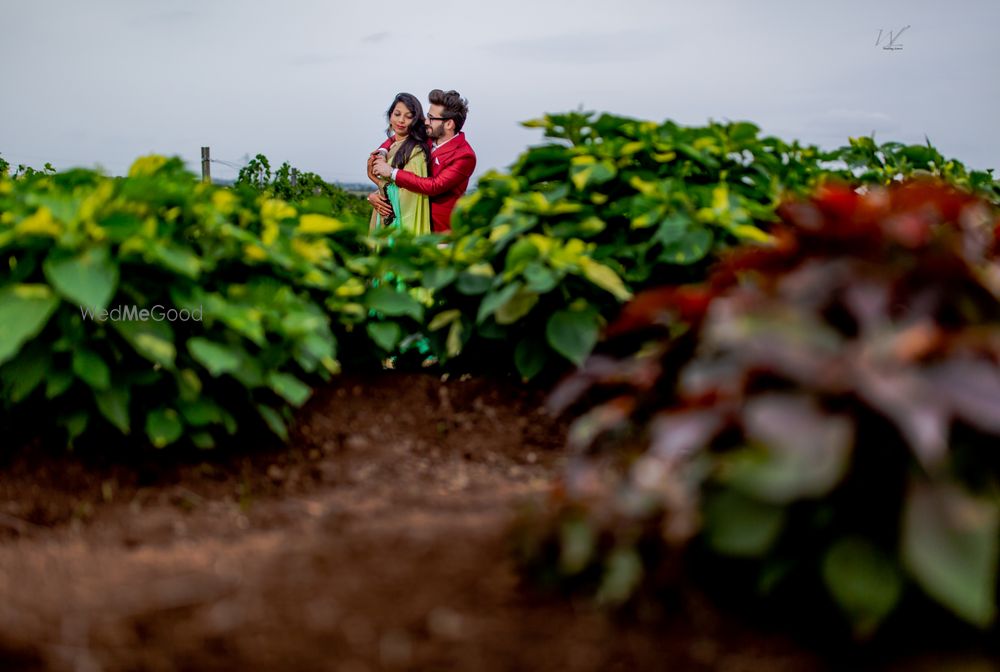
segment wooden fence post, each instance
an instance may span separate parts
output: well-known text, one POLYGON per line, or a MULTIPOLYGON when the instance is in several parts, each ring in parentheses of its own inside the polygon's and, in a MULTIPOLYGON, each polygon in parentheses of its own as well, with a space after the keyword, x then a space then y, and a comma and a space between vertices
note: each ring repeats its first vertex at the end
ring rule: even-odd
POLYGON ((201 147, 202 171, 202 182, 211 183, 210 166, 210 147, 201 147))

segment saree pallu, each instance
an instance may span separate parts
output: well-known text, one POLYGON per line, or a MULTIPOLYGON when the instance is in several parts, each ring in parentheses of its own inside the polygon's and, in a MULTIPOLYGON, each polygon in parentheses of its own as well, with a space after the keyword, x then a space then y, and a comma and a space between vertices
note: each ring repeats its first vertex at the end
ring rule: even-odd
MULTIPOLYGON (((431 233, 430 204, 428 196, 402 189, 392 182, 386 182, 380 189, 392 205, 395 217, 390 226, 404 230, 414 235, 422 235, 431 233)), ((428 177, 428 168, 425 153, 415 146, 409 159, 402 169, 421 177, 428 177)), ((371 230, 376 231, 383 226, 382 218, 377 211, 373 211, 370 223, 371 230)), ((387 160, 391 165, 402 144, 402 140, 392 143, 388 153, 387 160)))

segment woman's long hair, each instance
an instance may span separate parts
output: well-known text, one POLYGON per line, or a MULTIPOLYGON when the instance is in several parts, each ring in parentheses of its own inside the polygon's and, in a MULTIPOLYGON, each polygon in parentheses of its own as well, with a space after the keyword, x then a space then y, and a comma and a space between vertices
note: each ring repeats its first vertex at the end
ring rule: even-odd
POLYGON ((401 102, 409 111, 413 115, 408 134, 395 156, 392 163, 392 168, 403 168, 411 157, 413 150, 417 148, 424 152, 429 167, 429 157, 427 148, 428 140, 423 109, 419 100, 410 93, 398 93, 386 112, 386 117, 390 124, 387 130, 387 137, 394 135, 391 125, 391 115, 397 104, 401 102))

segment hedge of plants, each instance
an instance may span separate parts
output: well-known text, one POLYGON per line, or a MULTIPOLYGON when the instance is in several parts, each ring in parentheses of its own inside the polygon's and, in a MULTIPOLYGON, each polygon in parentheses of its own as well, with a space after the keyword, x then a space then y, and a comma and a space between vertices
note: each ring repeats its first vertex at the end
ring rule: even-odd
POLYGON ((233 188, 240 190, 249 190, 267 194, 290 203, 304 202, 319 197, 328 203, 328 207, 343 217, 367 220, 371 212, 371 208, 366 199, 348 192, 336 185, 325 181, 317 174, 307 171, 296 171, 288 161, 284 162, 272 173, 269 158, 262 154, 256 154, 239 172, 233 188))
POLYGON ((254 434, 261 423, 283 438, 295 409, 337 370, 429 365, 464 371, 486 371, 546 383, 583 363, 623 304, 642 288, 702 279, 719 253, 743 244, 769 244, 777 206, 786 194, 805 193, 835 175, 871 185, 926 171, 995 199, 998 191, 990 173, 971 172, 926 146, 881 145, 863 138, 833 153, 760 135, 758 127, 744 122, 691 127, 572 112, 526 123, 546 130, 547 143, 527 150, 507 173, 488 173, 457 209, 453 235, 411 238, 392 228, 369 235, 365 203, 303 172, 293 184, 288 163, 272 173, 266 157, 257 156, 232 189, 198 183, 176 158, 148 157, 138 161, 127 178, 110 178, 85 169, 58 173, 0 166, 0 424, 28 435, 42 427, 73 442, 126 436, 158 446, 189 442, 204 447, 254 434), (201 319, 92 319, 104 310, 159 307, 201 319))
POLYGON ((602 328, 635 291, 650 287, 702 280, 720 252, 740 245, 768 243, 777 207, 784 198, 806 194, 829 179, 869 185, 888 184, 911 176, 932 175, 1000 203, 1000 187, 989 171, 970 171, 928 145, 875 144, 872 138, 851 139, 849 145, 832 151, 761 135, 759 127, 747 122, 713 123, 699 127, 643 121, 606 114, 568 113, 525 122, 525 126, 543 129, 548 142, 525 151, 507 173, 489 172, 480 179, 475 192, 459 203, 454 223, 457 249, 470 256, 482 278, 458 286, 444 302, 457 329, 463 336, 462 360, 482 361, 485 352, 501 368, 509 371, 511 361, 525 380, 541 374, 548 380, 565 371, 567 362, 578 366, 596 343, 602 328))
POLYGON ((309 398, 312 388, 339 370, 335 329, 356 319, 343 306, 327 305, 333 287, 343 278, 343 266, 360 248, 355 227, 331 216, 329 205, 319 200, 295 207, 274 198, 257 197, 198 183, 178 159, 147 157, 136 161, 127 178, 111 179, 85 169, 0 180, 0 376, 3 425, 19 434, 61 434, 70 444, 84 437, 131 436, 160 448, 183 440, 205 449, 241 430, 247 436, 263 425, 284 438, 292 410, 309 398))
POLYGON ((997 245, 1000 217, 990 203, 938 182, 912 181, 859 194, 852 186, 823 186, 813 197, 784 203, 770 232, 772 244, 728 253, 702 284, 658 288, 638 295, 608 329, 607 353, 594 356, 552 393, 552 406, 576 417, 569 434, 572 461, 545 514, 526 519, 519 533, 519 556, 527 575, 544 585, 592 594, 609 605, 671 592, 682 574, 762 598, 801 625, 836 609, 857 638, 871 637, 886 621, 930 604, 979 629, 997 626, 1000 530, 1000 268, 997 245))

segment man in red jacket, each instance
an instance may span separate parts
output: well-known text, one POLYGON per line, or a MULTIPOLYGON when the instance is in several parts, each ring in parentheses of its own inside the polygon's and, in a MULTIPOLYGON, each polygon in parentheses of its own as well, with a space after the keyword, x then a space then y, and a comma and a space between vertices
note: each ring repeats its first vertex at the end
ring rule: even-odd
MULTIPOLYGON (((408 171, 392 168, 385 160, 384 156, 376 157, 373 168, 376 175, 393 180, 401 189, 430 196, 432 230, 437 233, 449 232, 451 228, 451 215, 457 201, 466 191, 476 165, 476 156, 461 130, 468 115, 468 103, 458 92, 435 89, 429 93, 430 108, 426 116, 428 135, 432 142, 431 155, 430 177, 419 177, 408 171)), ((369 196, 369 201, 378 209, 389 204, 376 192, 369 196)))

